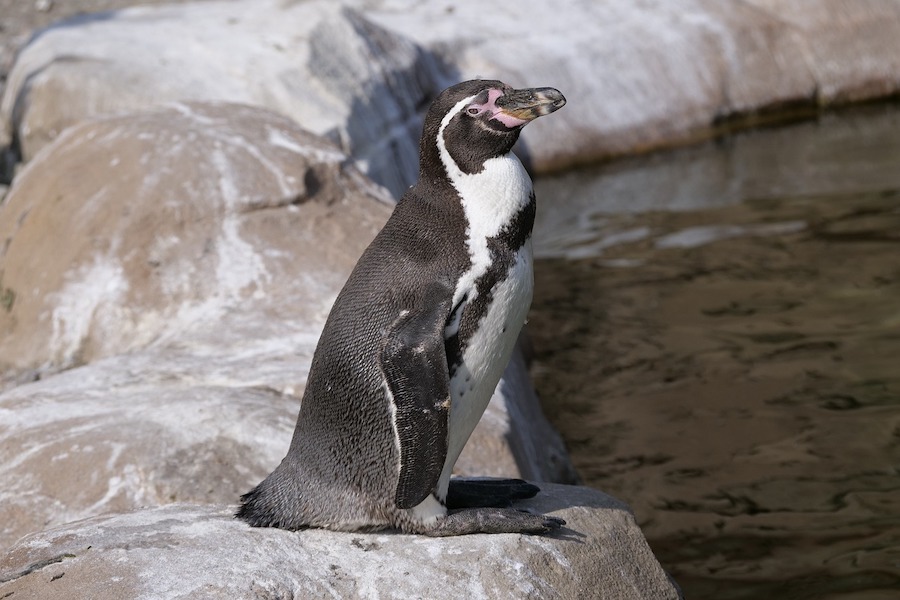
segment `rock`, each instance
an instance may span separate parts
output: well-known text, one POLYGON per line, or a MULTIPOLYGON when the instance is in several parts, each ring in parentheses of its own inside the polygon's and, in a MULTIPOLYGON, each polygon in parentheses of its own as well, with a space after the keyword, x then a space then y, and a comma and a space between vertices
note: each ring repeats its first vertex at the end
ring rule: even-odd
POLYGON ((329 135, 397 196, 416 176, 419 112, 436 92, 452 81, 480 76, 498 78, 519 86, 552 85, 565 92, 570 104, 551 120, 536 122, 525 129, 520 149, 537 173, 605 157, 679 143, 711 135, 720 119, 794 103, 829 104, 888 96, 900 90, 900 5, 891 0, 806 2, 802 0, 679 0, 642 2, 519 2, 514 12, 501 2, 481 2, 477 12, 410 0, 356 0, 346 9, 321 0, 298 3, 244 0, 176 6, 134 8, 98 17, 83 17, 43 31, 23 50, 11 73, 0 113, 27 160, 66 127, 90 115, 149 107, 171 100, 212 99, 253 103, 279 111, 315 132, 329 135))
POLYGON ((367 534, 309 530, 294 532, 272 529, 253 529, 231 518, 234 506, 176 505, 118 515, 97 517, 27 537, 16 544, 0 562, 0 596, 18 599, 92 598, 96 600, 130 598, 435 598, 508 599, 605 597, 618 600, 680 598, 679 590, 660 567, 626 506, 604 494, 586 488, 545 485, 541 494, 519 506, 564 517, 568 525, 554 536, 476 535, 437 539, 386 532, 367 534))
MULTIPOLYGON (((298 411, 302 389, 316 340, 314 336, 285 327, 290 331, 269 337, 210 332, 207 340, 190 340, 107 358, 0 393, 0 548, 28 533, 107 512, 118 512, 175 502, 230 503, 263 479, 286 455, 298 411)), ((577 478, 560 438, 544 418, 518 353, 453 471, 458 475, 526 477, 557 481, 573 481, 577 478)))
POLYGON ((332 301, 359 255, 387 218, 391 199, 356 170, 337 148, 277 114, 246 106, 194 103, 150 113, 85 122, 70 129, 24 168, 0 211, 0 332, 0 364, 16 384, 35 376, 47 379, 0 394, 2 452, 0 526, 5 542, 42 527, 105 512, 180 500, 228 502, 266 475, 286 452, 302 389, 315 344, 332 301), (85 367, 47 378, 47 373, 90 363, 85 367))
POLYGON ((239 336, 287 327, 316 337, 333 300, 359 255, 390 214, 390 198, 365 179, 337 148, 278 115, 255 108, 218 104, 184 104, 160 111, 87 122, 70 129, 27 166, 16 179, 0 211, 0 286, 9 300, 0 312, 0 371, 68 367, 169 340, 209 329, 238 328, 239 336))
POLYGON ((19 55, 9 75, 0 113, 10 140, 15 140, 26 162, 70 125, 92 116, 154 108, 171 101, 226 101, 263 106, 287 116, 315 133, 328 136, 361 163, 375 179, 398 194, 416 175, 421 106, 444 87, 432 80, 438 70, 414 44, 371 23, 358 12, 324 0, 286 3, 279 0, 254 0, 250 2, 206 2, 191 4, 137 7, 119 11, 78 16, 39 32, 19 55))
MULTIPOLYGON (((286 453, 299 406, 299 398, 266 386, 265 381, 301 377, 310 357, 290 363, 289 337, 269 341, 249 340, 240 353, 225 357, 222 350, 194 348, 192 353, 170 349, 141 352, 103 360, 0 393, 0 547, 6 546, 27 533, 95 515, 175 502, 234 502, 272 470, 286 453)), ((298 349, 310 349, 310 343, 295 339, 298 349)), ((225 349, 233 351, 239 340, 231 339, 225 349)))
POLYGON ((0 0, 0 97, 2 97, 6 76, 11 67, 16 53, 20 47, 24 45, 35 30, 46 27, 57 21, 84 13, 107 11, 132 5, 145 4, 184 3, 192 0, 66 0, 61 3, 45 0, 28 1, 18 0, 0 0), (40 7, 49 7, 49 9, 40 10, 40 7))
POLYGON ((523 131, 524 148, 537 172, 684 141, 711 134, 718 119, 797 102, 827 104, 887 96, 900 91, 900 4, 892 0, 876 0, 854 3, 832 0, 811 3, 804 0, 672 0, 593 2, 523 0, 513 11, 503 2, 481 2, 475 11, 412 0, 365 1, 366 16, 387 28, 410 37, 456 71, 460 79, 486 75, 517 85, 549 85, 564 91, 569 105, 551 120, 537 121, 523 131))
MULTIPOLYGON (((0 396, 0 547, 27 533, 94 515, 174 502, 229 503, 263 479, 286 454, 315 345, 331 303, 360 255, 392 208, 382 189, 369 182, 337 148, 274 113, 241 105, 189 103, 153 112, 88 121, 69 129, 25 167, 0 210, 0 360, 11 388, 0 396)), ((516 357, 457 467, 457 473, 572 481, 574 472, 559 437, 544 419, 520 357, 516 357)))

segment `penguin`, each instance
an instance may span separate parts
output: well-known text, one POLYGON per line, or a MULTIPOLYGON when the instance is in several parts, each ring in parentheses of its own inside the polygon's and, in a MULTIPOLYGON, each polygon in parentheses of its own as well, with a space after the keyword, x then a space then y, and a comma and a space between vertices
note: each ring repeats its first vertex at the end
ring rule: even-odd
POLYGON ((512 501, 536 495, 538 487, 518 479, 450 478, 453 466, 482 415, 511 356, 531 302, 533 285, 531 235, 536 207, 532 181, 512 149, 525 124, 560 109, 567 100, 554 88, 515 89, 497 80, 473 80, 457 84, 441 92, 427 111, 421 136, 419 180, 402 195, 386 224, 362 255, 332 307, 315 351, 294 434, 286 457, 269 476, 244 496, 235 516, 253 526, 297 530, 312 527, 344 531, 371 531, 392 528, 408 533, 441 536, 481 533, 545 533, 564 525, 563 519, 512 509, 512 501))

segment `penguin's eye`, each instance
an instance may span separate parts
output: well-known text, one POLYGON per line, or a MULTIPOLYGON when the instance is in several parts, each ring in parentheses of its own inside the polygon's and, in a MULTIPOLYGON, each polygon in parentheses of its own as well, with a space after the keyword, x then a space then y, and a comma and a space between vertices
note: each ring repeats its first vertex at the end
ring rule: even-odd
POLYGON ((468 114, 474 116, 480 114, 481 110, 475 107, 469 107, 467 110, 468 114))

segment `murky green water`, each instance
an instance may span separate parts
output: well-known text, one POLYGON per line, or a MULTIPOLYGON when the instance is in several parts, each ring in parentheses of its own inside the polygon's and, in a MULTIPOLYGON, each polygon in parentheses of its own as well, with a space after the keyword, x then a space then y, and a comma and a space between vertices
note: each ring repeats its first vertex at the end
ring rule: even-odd
POLYGON ((699 147, 608 165, 595 171, 540 181, 535 303, 528 327, 537 349, 533 373, 549 417, 562 432, 585 483, 630 502, 656 554, 691 599, 900 599, 900 109, 896 105, 859 108, 792 125, 745 133, 699 147))

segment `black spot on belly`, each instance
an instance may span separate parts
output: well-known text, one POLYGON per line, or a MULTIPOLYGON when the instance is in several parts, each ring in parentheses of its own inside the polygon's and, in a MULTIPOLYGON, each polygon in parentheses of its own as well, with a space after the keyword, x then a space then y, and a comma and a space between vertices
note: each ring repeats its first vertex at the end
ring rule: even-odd
POLYGON ((477 293, 475 298, 463 306, 458 331, 445 342, 450 378, 453 376, 462 363, 462 356, 493 301, 493 292, 497 285, 506 279, 516 259, 516 255, 526 242, 531 234, 535 218, 536 206, 533 191, 529 201, 516 215, 495 237, 488 238, 487 245, 491 258, 491 263, 487 270, 475 282, 477 293))

